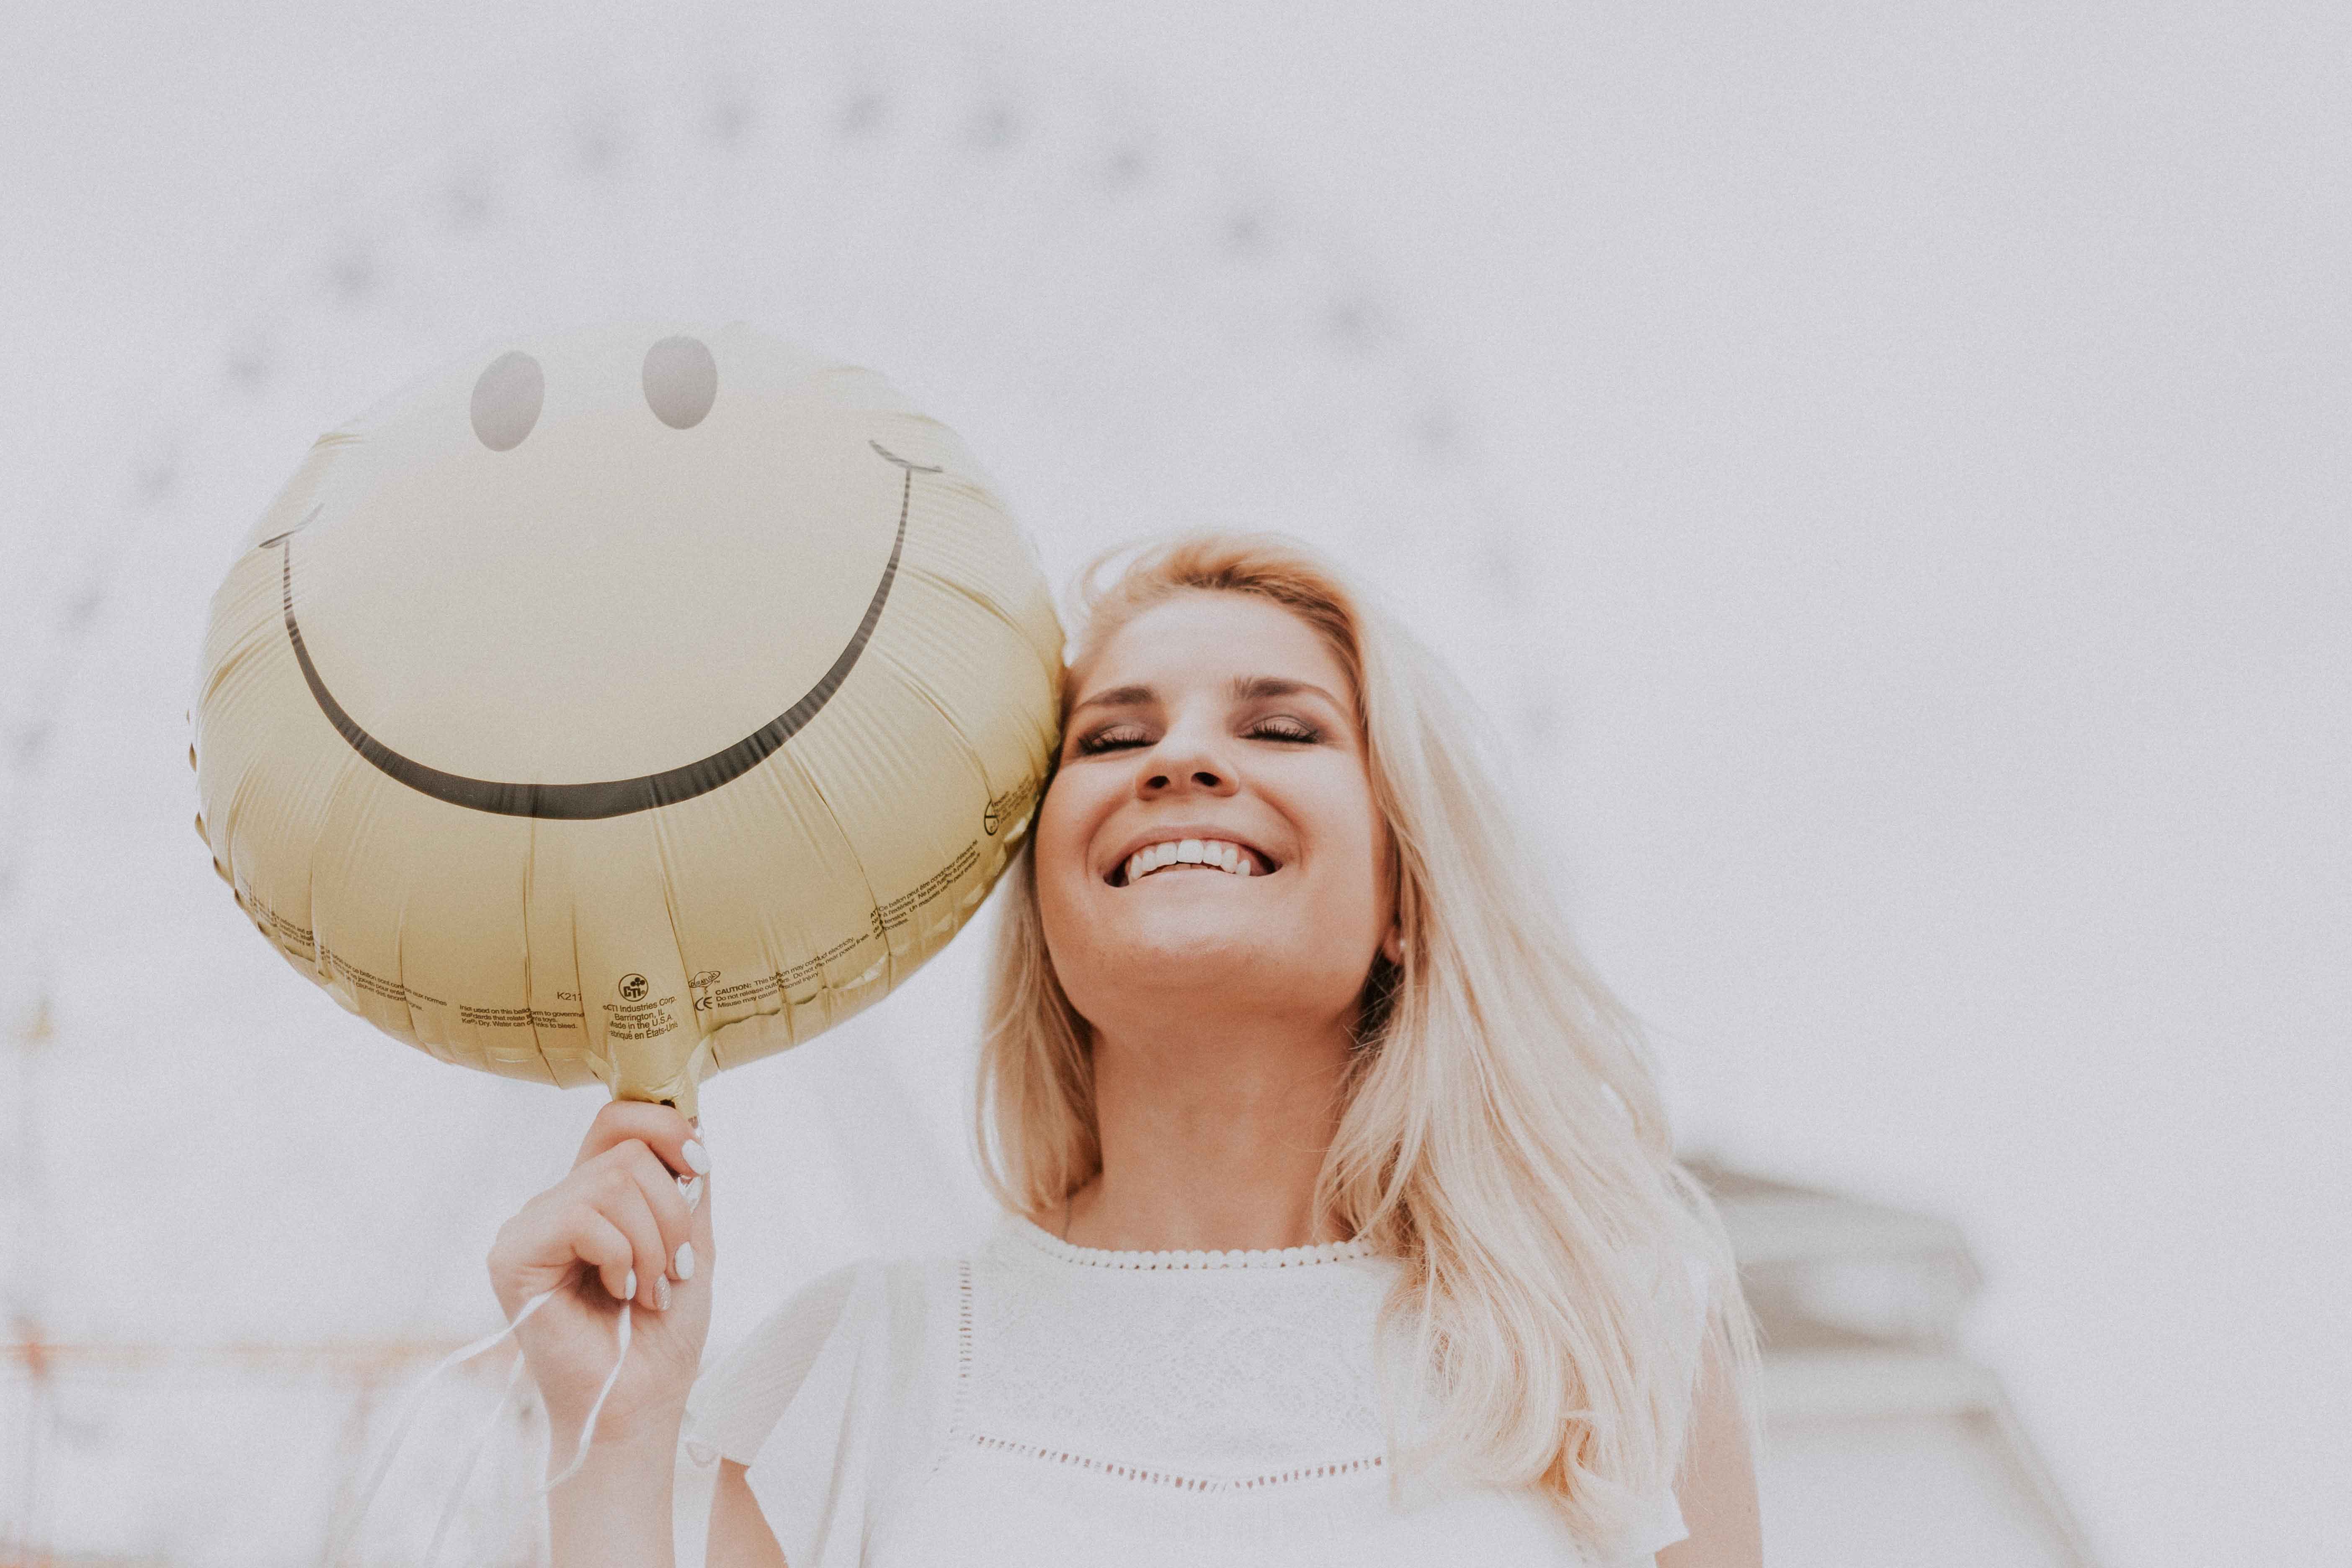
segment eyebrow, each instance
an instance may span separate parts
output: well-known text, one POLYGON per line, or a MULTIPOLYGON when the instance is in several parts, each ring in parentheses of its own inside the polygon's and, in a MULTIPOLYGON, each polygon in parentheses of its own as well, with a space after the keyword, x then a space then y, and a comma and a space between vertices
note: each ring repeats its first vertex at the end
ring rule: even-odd
MULTIPOLYGON (((1319 697, 1343 712, 1347 710, 1328 690, 1311 683, 1279 677, 1263 675, 1234 678, 1228 685, 1229 695, 1236 702, 1307 693, 1319 697)), ((1072 713, 1092 707, 1129 707, 1149 705, 1158 700, 1157 690, 1147 685, 1135 684, 1107 689, 1075 704, 1072 713)))
POLYGON ((1102 691, 1076 704, 1072 710, 1073 714, 1090 707, 1103 706, 1122 707, 1145 705, 1156 700, 1156 694, 1150 687, 1142 685, 1129 685, 1102 691))
POLYGON ((1344 712, 1346 708, 1329 692, 1318 685, 1290 679, 1268 676, 1236 677, 1229 685, 1230 695, 1237 701, 1282 697, 1305 693, 1319 697, 1344 712))

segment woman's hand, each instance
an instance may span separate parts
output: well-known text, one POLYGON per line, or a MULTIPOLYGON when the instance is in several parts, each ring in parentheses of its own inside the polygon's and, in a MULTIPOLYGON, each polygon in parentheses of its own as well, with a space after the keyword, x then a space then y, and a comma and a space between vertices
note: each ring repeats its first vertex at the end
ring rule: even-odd
POLYGON ((670 1106, 615 1100, 597 1112, 569 1174, 530 1200, 501 1227, 487 1259, 494 1291, 510 1321, 537 1293, 560 1288, 517 1331, 524 1356, 550 1415, 555 1469, 568 1464, 591 1406, 617 1357, 617 1321, 624 1298, 636 1302, 627 1358, 598 1418, 598 1445, 673 1442, 708 1335, 713 1258, 708 1160, 694 1124, 670 1106))

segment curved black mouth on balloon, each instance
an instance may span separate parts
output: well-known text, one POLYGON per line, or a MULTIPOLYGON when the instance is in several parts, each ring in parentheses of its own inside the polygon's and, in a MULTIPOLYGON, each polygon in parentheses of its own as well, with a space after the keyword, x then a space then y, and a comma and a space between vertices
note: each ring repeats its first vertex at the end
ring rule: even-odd
POLYGON ((877 454, 903 470, 901 508, 892 549, 859 626, 828 670, 800 700, 761 729, 717 752, 674 769, 634 778, 575 784, 528 784, 483 780, 446 773, 404 756, 377 741, 335 700, 307 651, 295 615, 291 584, 291 537, 317 515, 317 508, 296 529, 262 542, 283 547, 281 580, 285 626, 306 682, 322 713, 357 752, 386 775, 419 792, 459 806, 493 814, 549 819, 586 820, 620 816, 683 802, 719 788, 759 765, 815 716, 845 680, 872 637, 893 584, 903 550, 914 475, 942 470, 911 463, 868 441, 877 454))

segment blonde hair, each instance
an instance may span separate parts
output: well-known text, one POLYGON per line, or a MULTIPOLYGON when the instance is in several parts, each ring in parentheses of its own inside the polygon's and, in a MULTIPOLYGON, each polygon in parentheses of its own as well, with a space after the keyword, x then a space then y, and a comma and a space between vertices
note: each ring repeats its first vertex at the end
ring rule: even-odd
MULTIPOLYGON (((1397 1475, 1443 1473, 1474 1484, 1538 1489, 1579 1537, 1606 1551, 1676 1474, 1704 1338, 1720 1348, 1752 1439, 1755 1332, 1719 1216, 1675 1156, 1650 1062, 1633 1019, 1586 968, 1473 752, 1467 701, 1433 655, 1303 545, 1271 535, 1195 534, 1146 548, 1106 585, 1097 581, 1123 551, 1098 559, 1079 579, 1079 669, 1132 617, 1173 595, 1196 591, 1255 594, 1292 610, 1325 638, 1353 679, 1374 799, 1389 828, 1403 962, 1376 959, 1368 973, 1344 1113, 1320 1173, 1319 1201, 1341 1234, 1366 1237, 1407 1266, 1383 1312, 1381 1358, 1397 1475), (1703 1261, 1707 1299, 1697 1300, 1682 1259, 1703 1261)), ((1009 879, 992 953, 978 1114, 982 1170, 1002 1203, 1027 1215, 1052 1211, 1100 1169, 1087 1025, 1061 990, 1044 936, 1032 854, 1024 847, 1009 879)))

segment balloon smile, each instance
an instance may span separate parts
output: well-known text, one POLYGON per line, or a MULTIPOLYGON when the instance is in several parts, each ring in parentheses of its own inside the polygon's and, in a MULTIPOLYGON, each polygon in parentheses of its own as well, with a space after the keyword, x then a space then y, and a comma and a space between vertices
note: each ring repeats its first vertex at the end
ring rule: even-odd
POLYGON ((770 722, 726 748, 682 766, 633 778, 571 784, 540 784, 485 780, 444 772, 401 754, 374 737, 338 702, 326 685, 304 643, 293 604, 291 540, 314 517, 257 546, 281 548, 283 622, 305 681, 320 710, 352 749, 383 773, 412 789, 458 806, 492 814, 548 819, 585 820, 616 817, 689 800, 725 785, 756 767, 815 717, 847 678, 873 635, 894 582, 905 540, 914 474, 940 472, 940 468, 910 463, 869 440, 875 453, 903 470, 901 506, 892 549, 860 624, 830 668, 803 697, 770 722))

